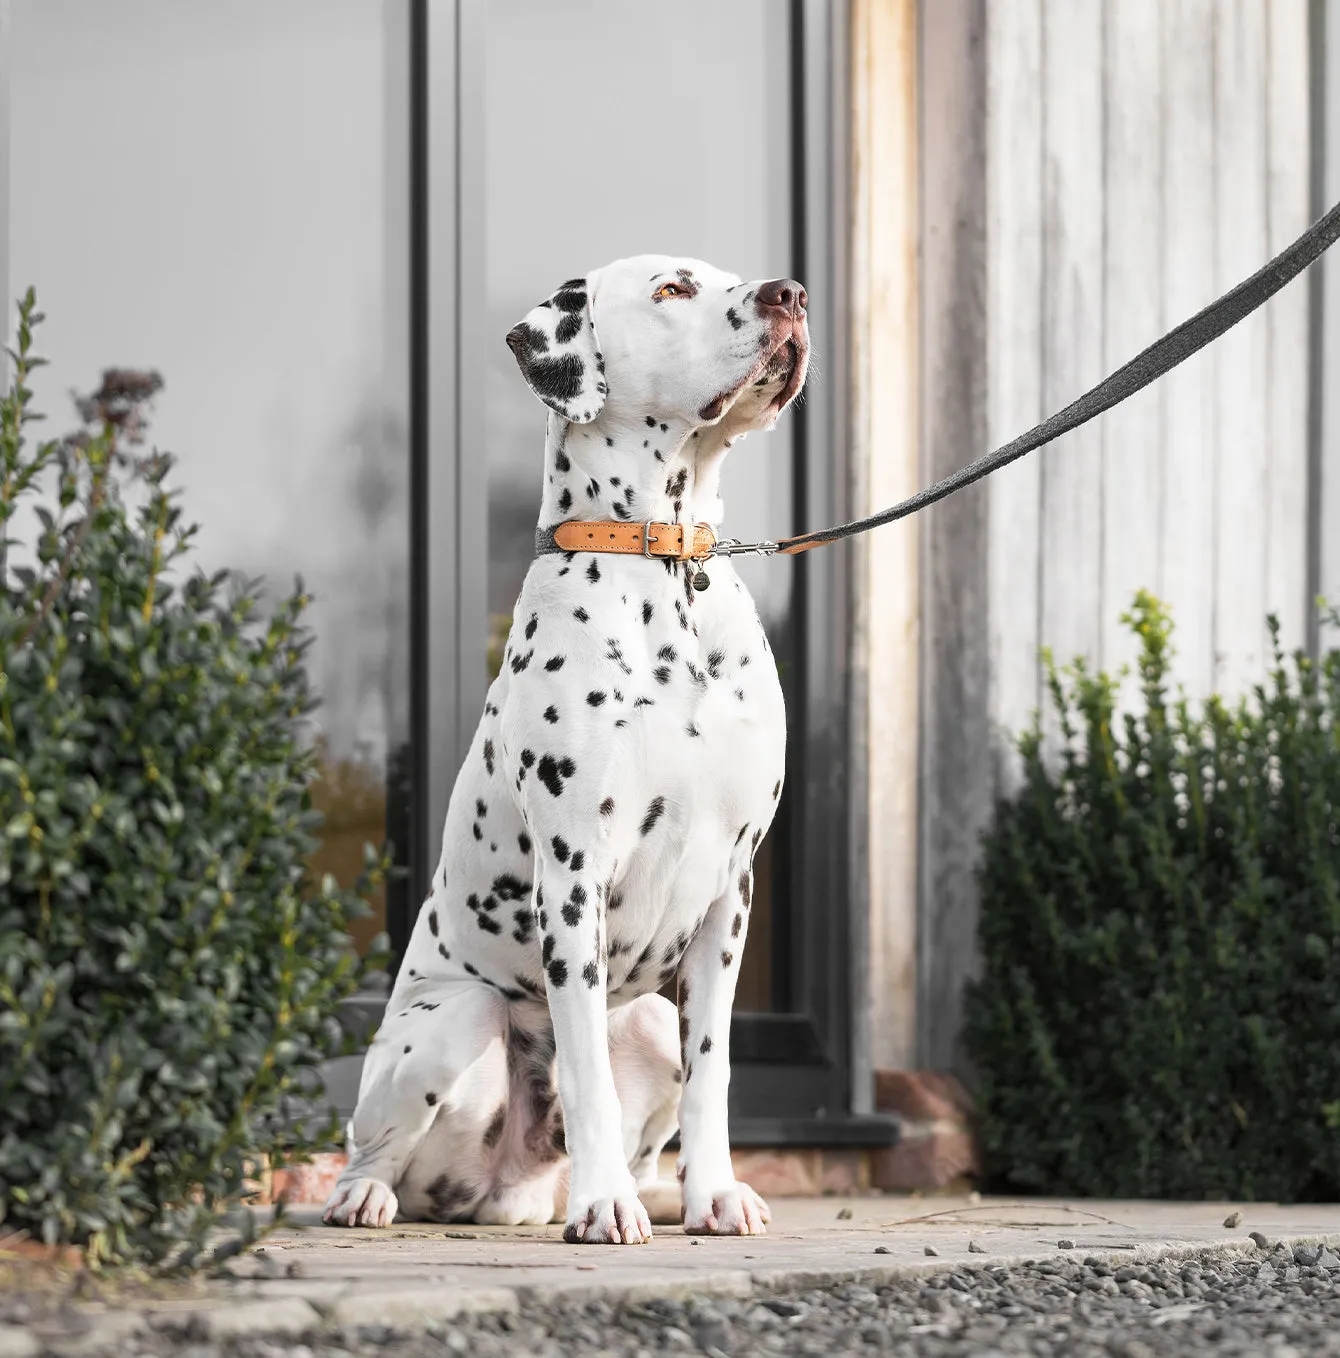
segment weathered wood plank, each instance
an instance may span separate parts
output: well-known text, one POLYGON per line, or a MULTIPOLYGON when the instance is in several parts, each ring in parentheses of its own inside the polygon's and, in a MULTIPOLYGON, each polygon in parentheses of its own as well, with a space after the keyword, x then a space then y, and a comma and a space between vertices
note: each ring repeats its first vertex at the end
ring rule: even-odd
MULTIPOLYGON (((1268 348, 1268 318, 1259 311, 1228 332, 1214 347, 1216 417, 1215 636, 1215 686, 1229 693, 1241 692, 1260 676, 1265 653, 1267 478, 1266 468, 1268 348)), ((1264 0, 1220 0, 1215 6, 1215 293, 1223 292, 1256 270, 1267 260, 1265 70, 1266 25, 1264 0)))
MULTIPOLYGON (((918 398, 917 213, 916 0, 856 0, 851 9, 851 65, 853 217, 851 238, 854 514, 865 515, 914 493, 921 480, 918 398)), ((864 830, 868 917, 868 982, 871 1062, 876 1069, 910 1068, 916 1061, 917 957, 918 720, 920 571, 919 566, 920 521, 915 518, 857 541, 853 682, 866 760, 864 830)))
MULTIPOLYGON (((1305 644, 1307 621, 1307 535, 1309 302, 1307 282, 1300 279, 1271 301, 1266 312, 1268 365, 1264 386, 1268 403, 1267 453, 1269 482, 1266 567, 1266 605, 1280 618, 1282 643, 1288 650, 1305 644)), ((1267 21, 1267 252, 1274 255, 1305 230, 1309 221, 1311 142, 1309 124, 1309 21, 1307 0, 1270 0, 1267 21)))
MULTIPOLYGON (((1104 186, 1102 370, 1111 371, 1160 336, 1164 329, 1162 130, 1163 106, 1160 0, 1123 0, 1105 7, 1104 58, 1104 186)), ((1104 415, 1097 430, 1102 444, 1102 556, 1100 609, 1101 663, 1110 670, 1135 660, 1137 645, 1121 618, 1139 589, 1160 589, 1160 531, 1162 514, 1163 392, 1155 384, 1104 415)))
MULTIPOLYGON (((918 1046, 920 1064, 947 1069, 960 1065, 959 1043, 964 983, 974 970, 977 894, 974 872, 981 834, 992 811, 987 638, 987 493, 979 485, 928 510, 923 526, 921 896, 918 1046)), ((983 447, 985 436, 985 0, 940 0, 921 7, 922 242, 923 474, 931 480, 968 461, 983 447)))
MULTIPOLYGON (((1044 0, 1043 121, 1044 134, 1043 405, 1050 412, 1068 403, 1101 377, 1104 304, 1101 273, 1103 252, 1102 7, 1087 0, 1044 0)), ((1101 429, 1092 423, 1042 451, 1041 638, 1063 662, 1079 654, 1097 657, 1100 643, 1103 466, 1101 429)))
MULTIPOLYGON (((1213 349, 1190 359, 1160 382, 1164 411, 1163 509, 1160 533, 1161 597, 1171 606, 1175 622, 1176 674, 1194 697, 1208 694, 1214 680, 1214 493, 1216 470, 1213 349)), ((1164 0, 1162 42, 1165 77, 1163 176, 1166 210, 1162 226, 1166 320, 1169 326, 1180 323, 1207 304, 1214 296, 1214 14, 1217 0, 1164 0)))
MULTIPOLYGON (((990 5, 987 10, 987 444, 996 448, 1043 418, 1041 333, 1043 210, 1042 187, 1042 0, 1015 0, 1010 6, 990 5)), ((1012 787, 1018 769, 1011 738, 1029 723, 1040 699, 1039 569, 1042 466, 1045 455, 1039 452, 994 475, 989 484, 989 544, 988 570, 990 674, 990 713, 995 731, 998 788, 1012 787)))

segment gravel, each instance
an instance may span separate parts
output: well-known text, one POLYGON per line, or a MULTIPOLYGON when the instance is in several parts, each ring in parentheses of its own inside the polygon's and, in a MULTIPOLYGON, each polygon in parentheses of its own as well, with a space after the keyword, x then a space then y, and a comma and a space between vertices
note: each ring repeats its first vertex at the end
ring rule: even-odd
POLYGON ((773 1296, 627 1304, 593 1301, 497 1314, 463 1317, 409 1334, 385 1326, 294 1337, 207 1339, 188 1332, 159 1332, 123 1339, 116 1347, 117 1358, 320 1358, 332 1355, 393 1354, 413 1358, 459 1353, 485 1358, 503 1355, 653 1358, 659 1354, 754 1355, 976 1355, 1032 1354, 1134 1358, 1166 1354, 1265 1355, 1269 1358, 1340 1355, 1340 1253, 1313 1246, 1270 1245, 1264 1251, 1214 1251, 1146 1264, 1075 1255, 1022 1265, 972 1264, 870 1286, 851 1284, 773 1296))

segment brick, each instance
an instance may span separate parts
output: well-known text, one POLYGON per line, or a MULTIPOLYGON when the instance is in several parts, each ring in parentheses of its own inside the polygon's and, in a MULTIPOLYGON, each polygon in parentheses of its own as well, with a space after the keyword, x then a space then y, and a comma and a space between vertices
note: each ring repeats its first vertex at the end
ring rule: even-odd
POLYGON ((869 1152, 861 1150, 826 1150, 822 1152, 821 1193, 841 1196, 855 1196, 867 1192, 871 1186, 871 1161, 869 1152))
POLYGON ((877 1111, 897 1114, 900 1118, 913 1123, 943 1121, 967 1123, 973 1112, 972 1099, 955 1076, 946 1072, 881 1070, 875 1074, 875 1104, 877 1111))
POLYGON ((21 1236, 13 1235, 5 1238, 3 1248, 5 1254, 59 1267, 78 1268, 83 1266, 84 1252, 80 1247, 72 1245, 50 1245, 21 1236))
POLYGON ((748 1148, 733 1151, 732 1158, 737 1179, 747 1183, 764 1198, 819 1195, 821 1185, 821 1153, 816 1150, 781 1150, 748 1148))
POLYGON ((320 1205, 326 1201, 347 1164, 347 1155, 340 1152, 314 1154, 312 1162, 274 1170, 272 1174, 272 1192, 274 1201, 282 1200, 291 1205, 320 1205))
POLYGON ((873 1184, 884 1191, 903 1192, 945 1189, 960 1179, 975 1177, 981 1170, 974 1138, 969 1131, 944 1124, 933 1124, 929 1126, 904 1126, 904 1136, 896 1146, 875 1152, 873 1168, 873 1184))

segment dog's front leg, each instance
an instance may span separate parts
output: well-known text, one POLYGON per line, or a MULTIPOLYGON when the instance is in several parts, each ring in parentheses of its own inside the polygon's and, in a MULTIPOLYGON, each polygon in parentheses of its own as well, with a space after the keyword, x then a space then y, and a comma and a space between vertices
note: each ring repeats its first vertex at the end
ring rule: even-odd
POLYGON ((736 1181, 731 1160, 728 1129, 729 1039, 733 1001, 747 928, 753 875, 746 863, 729 891, 713 903, 679 967, 678 997, 684 1085, 680 1101, 680 1172, 686 1233, 763 1234, 770 1216, 766 1203, 747 1185, 736 1181))
POLYGON ((607 965, 604 898, 593 875, 572 872, 557 864, 542 872, 537 896, 549 1008, 555 1034, 557 1073, 571 1173, 564 1239, 573 1243, 642 1243, 652 1238, 650 1219, 638 1196, 622 1145, 622 1117, 609 1057, 606 986, 607 965))

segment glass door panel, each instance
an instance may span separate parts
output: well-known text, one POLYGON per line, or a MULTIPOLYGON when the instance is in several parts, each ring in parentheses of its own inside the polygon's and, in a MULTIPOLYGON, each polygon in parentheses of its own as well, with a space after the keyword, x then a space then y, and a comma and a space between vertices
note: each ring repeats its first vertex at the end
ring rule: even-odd
MULTIPOLYGON (((407 3, 359 0, 235 0, 215 5, 166 0, 15 0, 11 73, 10 283, 16 293, 33 283, 47 317, 40 344, 55 360, 33 383, 56 431, 74 420, 66 391, 94 389, 104 366, 155 367, 165 378, 151 431, 159 447, 175 452, 186 517, 201 523, 195 562, 265 578, 271 595, 288 592, 299 573, 313 595, 311 670, 323 700, 310 735, 321 749, 323 776, 313 794, 328 820, 313 866, 349 883, 361 868, 363 842, 404 837, 387 819, 387 765, 408 739, 408 624, 407 255, 402 100, 408 62, 407 3)), ((384 926, 381 900, 375 916, 354 926, 360 947, 384 926)))

